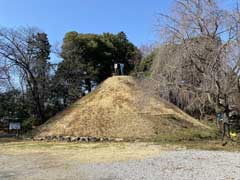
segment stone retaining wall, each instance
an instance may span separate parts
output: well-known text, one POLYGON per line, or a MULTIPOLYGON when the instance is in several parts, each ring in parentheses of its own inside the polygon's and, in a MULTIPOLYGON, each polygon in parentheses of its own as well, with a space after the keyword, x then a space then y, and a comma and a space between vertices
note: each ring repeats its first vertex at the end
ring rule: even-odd
POLYGON ((31 138, 35 141, 52 141, 69 142, 105 142, 109 141, 114 142, 121 142, 125 140, 121 138, 109 138, 103 137, 105 138, 89 137, 82 137, 66 136, 47 136, 45 137, 37 137, 31 138))

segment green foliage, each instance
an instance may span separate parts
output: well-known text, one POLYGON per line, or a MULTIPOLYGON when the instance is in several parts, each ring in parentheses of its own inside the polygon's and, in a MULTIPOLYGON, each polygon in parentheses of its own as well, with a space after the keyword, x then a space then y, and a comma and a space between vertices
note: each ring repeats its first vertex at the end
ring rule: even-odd
POLYGON ((101 35, 91 34, 79 34, 76 32, 68 32, 65 36, 61 54, 63 61, 59 64, 55 79, 57 83, 56 87, 64 93, 60 93, 59 97, 63 98, 66 103, 68 104, 80 97, 84 95, 86 91, 90 92, 95 85, 98 84, 113 74, 113 67, 114 63, 124 63, 125 67, 125 74, 129 74, 134 68, 141 56, 140 52, 126 37, 125 33, 121 32, 115 35, 110 33, 105 33, 101 35))
POLYGON ((219 136, 218 131, 214 129, 207 130, 192 128, 188 128, 190 129, 186 129, 183 131, 174 131, 174 129, 171 133, 170 131, 167 135, 166 133, 158 134, 157 138, 154 140, 157 142, 163 141, 168 142, 187 141, 191 141, 206 140, 210 140, 217 139, 219 136))
POLYGON ((19 91, 15 90, 6 92, 0 94, 0 118, 4 118, 2 117, 9 118, 17 118, 21 119, 29 117, 29 111, 28 113, 29 107, 23 96, 19 91))
POLYGON ((22 122, 22 127, 24 131, 31 130, 34 125, 36 124, 37 120, 37 119, 33 117, 31 117, 24 119, 22 122))
POLYGON ((137 66, 136 68, 137 72, 141 72, 144 73, 145 76, 147 76, 151 73, 150 72, 152 65, 153 61, 155 57, 156 52, 155 51, 151 53, 140 61, 140 62, 137 66))
POLYGON ((39 121, 45 121, 45 105, 43 104, 47 103, 49 90, 50 72, 50 68, 51 66, 49 61, 50 59, 50 50, 51 46, 49 43, 48 39, 47 34, 43 33, 37 33, 29 37, 28 44, 28 51, 31 55, 31 59, 30 59, 28 71, 29 77, 27 77, 27 93, 29 96, 28 100, 31 105, 32 105, 31 112, 39 121))

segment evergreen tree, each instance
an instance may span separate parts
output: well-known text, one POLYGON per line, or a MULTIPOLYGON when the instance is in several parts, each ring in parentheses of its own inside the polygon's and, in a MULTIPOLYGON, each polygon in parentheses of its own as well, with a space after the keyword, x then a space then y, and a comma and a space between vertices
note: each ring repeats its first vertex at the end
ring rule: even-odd
POLYGON ((50 50, 51 46, 48 40, 47 34, 43 33, 36 33, 31 36, 28 41, 28 53, 31 54, 31 58, 29 62, 29 71, 31 72, 29 77, 26 77, 28 82, 28 92, 26 92, 30 95, 31 99, 29 99, 32 104, 32 113, 35 114, 37 119, 43 122, 45 119, 45 112, 48 99, 49 88, 48 83, 49 85, 50 66, 51 66, 49 61, 50 59, 50 50))
POLYGON ((129 74, 134 68, 134 65, 141 59, 141 54, 139 50, 130 42, 129 42, 125 33, 121 32, 115 35, 110 33, 105 33, 101 35, 91 34, 80 34, 76 32, 68 32, 65 36, 61 54, 63 61, 59 65, 56 77, 60 87, 66 90, 69 96, 64 100, 70 102, 75 100, 85 94, 85 91, 91 92, 93 86, 101 82, 113 74, 113 67, 114 63, 123 63, 125 66, 125 74, 129 74))

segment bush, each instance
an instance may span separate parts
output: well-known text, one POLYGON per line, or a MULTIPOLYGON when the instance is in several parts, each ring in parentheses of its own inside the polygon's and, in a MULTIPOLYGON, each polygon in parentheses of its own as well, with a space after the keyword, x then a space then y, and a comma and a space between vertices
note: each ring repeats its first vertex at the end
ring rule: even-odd
POLYGON ((30 117, 22 121, 22 127, 23 131, 26 131, 31 130, 36 123, 37 122, 36 118, 32 117, 30 117))

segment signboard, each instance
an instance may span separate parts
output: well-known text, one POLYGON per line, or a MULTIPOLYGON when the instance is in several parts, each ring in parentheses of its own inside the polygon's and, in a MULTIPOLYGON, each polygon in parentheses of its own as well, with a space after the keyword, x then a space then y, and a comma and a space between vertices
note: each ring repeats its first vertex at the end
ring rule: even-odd
POLYGON ((9 130, 20 130, 21 129, 21 125, 20 122, 10 122, 9 125, 9 130))

